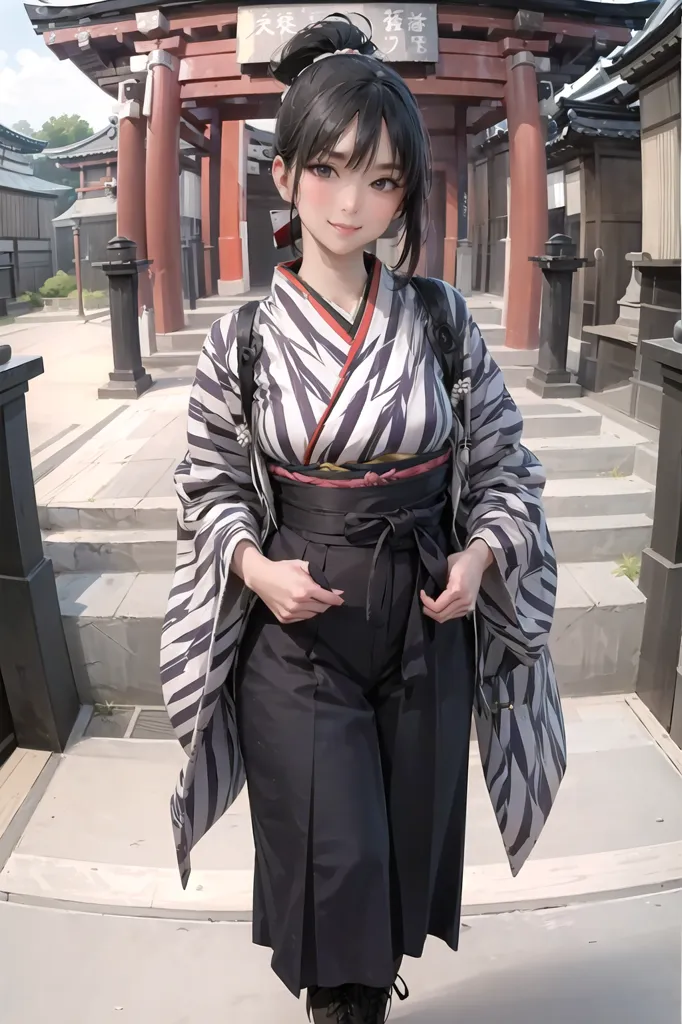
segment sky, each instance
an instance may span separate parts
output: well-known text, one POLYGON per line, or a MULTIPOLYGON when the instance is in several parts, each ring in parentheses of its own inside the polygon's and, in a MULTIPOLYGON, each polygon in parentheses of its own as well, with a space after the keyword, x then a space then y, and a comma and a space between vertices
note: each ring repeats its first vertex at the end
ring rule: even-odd
POLYGON ((63 113, 80 115, 89 122, 94 131, 105 127, 113 109, 114 101, 90 81, 68 60, 60 61, 52 55, 40 36, 36 36, 21 0, 0 0, 0 124, 10 126, 20 120, 26 120, 35 129, 39 129, 46 120, 63 113))

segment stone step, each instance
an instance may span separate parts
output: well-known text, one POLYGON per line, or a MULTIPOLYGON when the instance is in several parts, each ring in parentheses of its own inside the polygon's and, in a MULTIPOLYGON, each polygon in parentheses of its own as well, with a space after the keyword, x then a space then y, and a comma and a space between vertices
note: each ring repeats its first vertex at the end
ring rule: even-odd
POLYGON ((635 457, 635 473, 644 480, 655 486, 657 481, 658 453, 658 444, 655 442, 650 442, 646 444, 638 446, 635 457))
POLYGON ((226 306, 217 305, 205 306, 192 310, 185 310, 185 318, 186 328, 197 329, 201 329, 205 332, 211 327, 214 322, 220 319, 228 313, 235 309, 239 308, 238 304, 226 306))
MULTIPOLYGON (((126 505, 123 500, 109 501, 105 499, 66 506, 55 504, 39 506, 39 519, 47 543, 57 544, 62 536, 59 531, 104 531, 110 544, 114 538, 108 535, 116 532, 174 530, 177 522, 177 500, 174 495, 165 497, 149 498, 126 505)), ((557 478, 548 480, 544 494, 544 505, 547 516, 554 517, 641 514, 652 515, 654 500, 654 489, 647 483, 636 477, 601 476, 589 478, 557 478)))
POLYGON ((157 572, 170 571, 174 568, 176 553, 176 531, 172 529, 156 529, 148 530, 121 529, 112 531, 100 530, 67 530, 45 533, 44 538, 44 555, 51 560, 57 573, 101 573, 157 572))
MULTIPOLYGON (((57 573, 117 573, 138 572, 149 573, 171 571, 175 563, 176 551, 176 533, 174 529, 142 529, 86 530, 48 531, 44 536, 45 556, 50 558, 57 573)), ((562 562, 614 559, 639 554, 650 541, 652 521, 648 514, 630 513, 589 516, 551 516, 548 522, 558 560, 562 562)))
POLYGON ((497 364, 504 372, 507 367, 528 367, 527 376, 532 372, 532 368, 536 365, 538 357, 538 349, 522 350, 509 348, 503 344, 493 343, 489 337, 488 332, 484 336, 486 341, 486 345, 491 356, 497 364))
POLYGON ((577 517, 548 517, 548 525, 553 542, 557 559, 561 563, 617 560, 625 556, 639 555, 650 542, 653 522, 649 516, 638 513, 577 517))
POLYGON ((199 350, 185 351, 160 351, 143 357, 143 364, 146 370, 151 370, 155 368, 176 369, 184 369, 189 370, 193 373, 197 365, 199 354, 199 350))
MULTIPOLYGON (((64 625, 81 701, 88 704, 103 703, 154 705, 162 704, 158 671, 161 628, 172 578, 170 573, 130 573, 96 574, 72 573, 56 577, 64 625)), ((632 581, 614 576, 617 565, 608 562, 566 564, 560 567, 556 614, 550 643, 563 696, 582 696, 634 691, 638 654, 642 631, 645 599, 632 581)))
POLYGON ((630 439, 605 433, 595 436, 535 437, 528 445, 542 463, 549 479, 566 478, 581 478, 611 475, 615 477, 627 477, 633 473, 635 445, 630 439))
POLYGON ((178 501, 175 495, 141 499, 96 499, 92 501, 62 505, 57 503, 38 506, 39 521, 46 542, 56 542, 59 538, 56 531, 127 531, 174 530, 177 522, 178 501))
POLYGON ((543 497, 546 515, 553 518, 565 517, 618 516, 636 514, 653 515, 654 491, 649 484, 636 477, 607 477, 551 479, 547 481, 543 497))
POLYGON ((157 334, 156 339, 158 352, 199 352, 203 346, 207 333, 207 329, 194 326, 186 326, 184 329, 166 334, 157 334))
POLYGON ((552 402, 548 402, 546 407, 540 404, 521 407, 524 423, 523 435, 525 439, 540 437, 583 436, 595 436, 600 434, 602 423, 601 415, 591 411, 552 402))
POLYGON ((502 319, 502 307, 481 302, 474 297, 467 300, 467 305, 470 315, 477 324, 484 323, 488 324, 501 325, 502 319))
MULTIPOLYGON (((219 307, 225 312, 232 308, 237 307, 253 299, 261 299, 266 297, 270 292, 270 288, 255 288, 246 293, 242 293, 229 296, 215 295, 197 299, 196 304, 197 309, 214 308, 219 307)), ((186 314, 192 311, 185 309, 186 314)))

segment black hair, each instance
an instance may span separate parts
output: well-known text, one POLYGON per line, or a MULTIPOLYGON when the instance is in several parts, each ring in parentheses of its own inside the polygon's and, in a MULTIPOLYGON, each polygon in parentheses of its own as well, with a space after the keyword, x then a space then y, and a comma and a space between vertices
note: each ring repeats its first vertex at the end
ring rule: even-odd
POLYGON ((418 264, 423 240, 431 178, 431 156, 429 140, 415 97, 399 74, 373 55, 378 50, 367 35, 344 14, 334 14, 305 28, 290 39, 270 65, 271 74, 289 88, 283 100, 276 125, 274 149, 288 168, 294 167, 292 216, 302 171, 314 161, 330 153, 349 126, 357 119, 356 141, 349 166, 356 167, 374 160, 381 138, 382 122, 386 125, 392 148, 392 155, 401 174, 401 184, 405 189, 401 212, 404 223, 402 252, 396 268, 405 267, 406 277, 412 276, 418 264), (339 54, 335 51, 353 49, 359 53, 339 54), (325 54, 336 54, 332 59, 316 60, 325 54))

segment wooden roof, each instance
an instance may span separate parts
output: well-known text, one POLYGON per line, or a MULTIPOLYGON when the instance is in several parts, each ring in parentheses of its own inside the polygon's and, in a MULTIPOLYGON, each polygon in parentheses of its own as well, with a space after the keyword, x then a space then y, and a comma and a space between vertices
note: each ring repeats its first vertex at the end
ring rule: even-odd
MULTIPOLYGON (((72 7, 26 5, 35 28, 59 59, 69 59, 110 95, 116 95, 119 83, 132 77, 131 59, 164 47, 181 59, 181 94, 185 110, 194 110, 194 127, 199 131, 217 108, 223 117, 256 118, 276 115, 281 87, 266 75, 265 65, 242 67, 236 61, 237 4, 203 0, 163 3, 157 9, 161 16, 156 23, 148 5, 143 13, 139 0, 101 0, 97 3, 72 7)), ((655 7, 652 2, 608 3, 585 0, 526 0, 520 13, 517 0, 498 0, 490 7, 452 0, 437 5, 441 55, 437 65, 396 65, 422 102, 450 103, 457 98, 468 104, 503 101, 507 73, 504 56, 525 49, 549 61, 549 69, 541 75, 557 88, 579 77, 603 54, 630 41, 632 30, 640 28, 655 7)))

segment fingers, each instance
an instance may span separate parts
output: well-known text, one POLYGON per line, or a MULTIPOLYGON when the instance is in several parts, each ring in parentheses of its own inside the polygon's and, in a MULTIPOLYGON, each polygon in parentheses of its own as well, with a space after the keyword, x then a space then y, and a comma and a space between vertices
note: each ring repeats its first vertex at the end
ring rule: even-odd
POLYGON ((472 609, 472 602, 463 596, 455 595, 446 591, 435 601, 428 597, 423 590, 420 594, 424 608, 424 615, 438 622, 444 622, 449 620, 466 616, 472 609))

